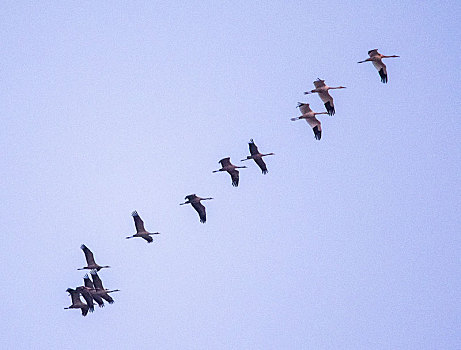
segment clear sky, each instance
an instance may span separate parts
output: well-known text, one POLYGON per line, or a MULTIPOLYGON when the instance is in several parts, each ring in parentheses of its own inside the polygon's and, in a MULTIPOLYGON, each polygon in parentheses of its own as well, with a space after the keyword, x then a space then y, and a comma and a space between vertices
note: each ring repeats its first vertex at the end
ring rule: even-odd
POLYGON ((199 2, 103 1, 2 1, 0 7, 1 59, 1 197, 0 229, 2 233, 0 346, 5 349, 461 349, 460 266, 460 81, 459 50, 461 4, 457 1, 316 1, 203 1, 199 2), (82 318, 78 310, 62 310, 71 303, 65 290, 82 284, 84 257, 79 247, 83 243, 94 251, 97 263, 113 266, 99 273, 106 287, 122 289, 114 295, 115 303, 82 318), (317 141, 305 121, 291 122, 298 101, 309 102, 315 111, 325 110, 318 96, 303 96, 318 76, 331 86, 344 85, 347 89, 334 91, 336 116, 322 116, 323 140, 317 141), (253 138, 261 152, 277 154, 266 159, 269 171, 264 177, 253 162, 241 171, 240 186, 233 189, 228 173, 211 174, 228 155, 236 165, 248 154, 248 139, 253 138), (357 64, 372 49, 401 58, 387 60, 389 84, 382 84, 372 64, 357 64), (137 209, 148 230, 162 232, 151 245, 140 239, 126 240, 134 231, 132 211, 137 209), (192 207, 177 205, 189 194, 216 198, 206 202, 208 221, 203 226, 192 207))

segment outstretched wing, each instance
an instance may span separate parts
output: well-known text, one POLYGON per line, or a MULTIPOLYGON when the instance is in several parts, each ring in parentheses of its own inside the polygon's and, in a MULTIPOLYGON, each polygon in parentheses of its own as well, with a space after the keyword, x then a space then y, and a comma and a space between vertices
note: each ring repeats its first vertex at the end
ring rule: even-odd
POLYGON ((374 66, 378 71, 382 82, 386 84, 388 80, 387 73, 386 65, 380 60, 381 61, 374 61, 372 62, 374 66))
POLYGON ((204 205, 203 205, 199 202, 194 202, 190 204, 193 206, 193 207, 197 212, 199 215, 201 224, 206 222, 206 209, 204 205))
POLYGON ((142 238, 146 240, 148 243, 152 243, 153 242, 153 238, 151 236, 147 235, 146 236, 142 236, 142 238))
POLYGON ((96 265, 94 258, 94 256, 92 252, 83 244, 82 244, 80 248, 82 249, 85 255, 85 256, 87 263, 88 266, 92 265, 96 265))
POLYGON ((371 57, 378 55, 379 55, 378 50, 379 49, 373 49, 368 51, 368 55, 371 57))
POLYGON ((85 287, 92 289, 94 289, 94 287, 93 283, 89 277, 88 274, 85 274, 84 278, 82 279, 84 279, 84 283, 85 287))
POLYGON ((303 115, 307 113, 312 112, 311 107, 310 109, 309 104, 298 102, 298 107, 300 110, 300 111, 302 114, 303 115))
POLYGON ((263 159, 261 158, 256 158, 258 159, 254 159, 254 160, 259 167, 262 171, 263 174, 266 174, 268 172, 267 167, 263 159))
POLYGON ((100 290, 104 290, 104 288, 102 282, 100 278, 95 270, 92 270, 91 273, 93 281, 93 282, 95 289, 100 290))
POLYGON ((227 172, 231 175, 232 183, 232 185, 235 187, 237 187, 239 183, 239 171, 235 169, 227 172))
POLYGON ((227 166, 231 165, 230 158, 231 157, 226 157, 228 158, 224 158, 219 161, 220 164, 221 162, 221 165, 223 168, 227 166))
POLYGON ((325 81, 320 79, 317 80, 313 82, 313 83, 316 89, 326 86, 325 81))
POLYGON ((77 289, 80 294, 82 295, 85 300, 90 312, 92 312, 94 311, 94 307, 93 298, 88 290, 84 287, 78 287, 77 289))
POLYGON ((99 295, 110 304, 113 304, 114 302, 113 298, 108 294, 106 293, 102 293, 104 294, 99 295))
POLYGON ((322 133, 321 125, 320 121, 314 117, 310 117, 312 118, 306 118, 307 123, 310 125, 313 130, 315 138, 315 139, 320 140, 321 138, 321 131, 322 133))
POLYGON ((255 144, 252 138, 249 143, 249 150, 251 155, 259 154, 258 148, 255 144))
POLYGON ((133 211, 131 215, 132 215, 135 223, 136 230, 138 233, 141 232, 145 232, 145 230, 143 220, 142 220, 137 212, 138 211, 133 211))
POLYGON ((318 94, 324 104, 325 107, 329 115, 333 115, 335 114, 335 110, 332 96, 327 91, 323 92, 318 94))

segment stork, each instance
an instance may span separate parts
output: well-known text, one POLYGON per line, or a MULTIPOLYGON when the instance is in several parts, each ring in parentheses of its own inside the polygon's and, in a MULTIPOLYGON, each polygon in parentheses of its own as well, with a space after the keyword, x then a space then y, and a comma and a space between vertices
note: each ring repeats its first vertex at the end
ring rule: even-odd
POLYGON ((80 293, 74 289, 70 288, 69 287, 66 291, 70 294, 72 303, 69 307, 63 308, 66 309, 81 309, 81 312, 84 317, 88 314, 89 306, 81 301, 80 297, 80 293))
POLYGON ((102 298, 96 293, 96 290, 93 283, 89 277, 86 273, 83 279, 84 279, 84 284, 85 288, 89 291, 92 297, 100 307, 104 307, 104 302, 102 298))
POLYGON ((149 243, 153 243, 153 238, 149 235, 159 234, 159 232, 150 233, 145 230, 143 221, 140 217, 137 211, 133 211, 131 215, 133 216, 134 221, 137 233, 131 236, 125 238, 128 239, 136 237, 140 237, 144 239, 149 243))
POLYGON ((370 57, 362 61, 357 62, 362 63, 371 61, 376 69, 378 70, 381 80, 382 83, 387 83, 388 81, 387 71, 386 66, 382 61, 383 58, 394 58, 401 57, 396 55, 387 56, 383 55, 378 52, 378 49, 373 49, 368 51, 368 54, 370 57))
POLYGON ((223 168, 213 171, 213 173, 222 171, 226 171, 230 174, 232 181, 232 186, 237 187, 239 183, 239 173, 238 168, 248 168, 245 166, 237 166, 231 163, 230 161, 230 157, 228 157, 220 160, 219 162, 223 168))
POLYGON ((91 273, 95 290, 95 294, 96 294, 111 304, 115 302, 114 301, 112 297, 110 297, 108 293, 116 292, 121 291, 117 289, 115 290, 109 290, 104 288, 102 282, 100 278, 95 270, 94 269, 91 273))
POLYGON ((89 308, 89 311, 92 312, 94 311, 94 307, 93 298, 89 289, 84 286, 80 286, 75 289, 75 290, 81 294, 85 300, 89 308))
POLYGON ((195 194, 190 194, 185 197, 186 201, 187 202, 181 203, 180 204, 180 205, 191 204, 195 210, 196 210, 199 215, 201 224, 206 222, 206 211, 205 206, 200 203, 203 200, 209 200, 214 199, 210 197, 208 198, 203 198, 199 197, 195 194))
POLYGON ((328 114, 328 112, 313 112, 308 103, 304 103, 298 102, 298 103, 297 107, 301 110, 302 116, 293 118, 290 120, 295 121, 301 119, 305 119, 306 121, 310 126, 313 130, 315 138, 315 139, 320 140, 322 131, 320 122, 315 116, 317 115, 328 114))
POLYGON ((82 268, 77 269, 79 270, 83 270, 86 269, 93 270, 93 269, 98 271, 103 268, 110 268, 110 266, 101 266, 95 263, 94 256, 90 249, 88 249, 83 243, 80 248, 83 250, 87 262, 87 266, 82 268))
POLYGON ((327 111, 330 116, 331 114, 331 116, 335 114, 335 110, 332 96, 329 94, 329 90, 336 89, 342 89, 347 88, 342 86, 334 87, 330 87, 325 84, 325 81, 318 78, 317 80, 313 82, 315 89, 303 93, 306 94, 318 93, 319 96, 324 104, 327 111))
POLYGON ((271 155, 275 155, 274 153, 262 154, 259 152, 258 148, 255 144, 253 139, 250 139, 249 146, 250 156, 247 156, 246 159, 242 159, 241 161, 245 161, 248 160, 253 159, 257 165, 258 165, 262 172, 262 174, 267 174, 268 170, 266 165, 262 157, 271 155))

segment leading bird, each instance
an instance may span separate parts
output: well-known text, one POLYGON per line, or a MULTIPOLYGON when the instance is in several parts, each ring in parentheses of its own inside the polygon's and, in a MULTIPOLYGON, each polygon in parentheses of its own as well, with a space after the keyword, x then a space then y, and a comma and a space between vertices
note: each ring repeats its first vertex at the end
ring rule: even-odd
POLYGON ((370 57, 362 61, 357 62, 360 63, 369 62, 371 61, 376 69, 378 70, 381 80, 382 83, 387 83, 388 81, 387 71, 386 66, 382 61, 383 58, 394 58, 401 57, 396 55, 387 56, 383 55, 378 52, 378 49, 374 49, 367 52, 370 57))

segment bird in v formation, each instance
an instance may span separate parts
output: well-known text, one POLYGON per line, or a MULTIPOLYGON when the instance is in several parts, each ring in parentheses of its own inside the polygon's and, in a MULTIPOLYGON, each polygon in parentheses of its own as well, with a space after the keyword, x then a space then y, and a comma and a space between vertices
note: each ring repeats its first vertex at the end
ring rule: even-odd
MULTIPOLYGON (((77 270, 82 270, 86 269, 91 270, 92 282, 87 273, 84 277, 84 285, 74 288, 68 288, 66 291, 70 294, 72 304, 64 309, 80 309, 83 316, 94 311, 94 300, 100 307, 104 307, 104 300, 111 304, 114 302, 113 298, 108 294, 119 291, 118 289, 112 290, 105 289, 98 274, 99 269, 111 267, 106 265, 102 266, 96 263, 92 252, 86 245, 82 244, 81 248, 84 253, 87 264, 86 266, 77 270), (81 302, 80 294, 86 302, 81 302)), ((304 92, 305 95, 317 93, 324 104, 326 112, 314 112, 310 107, 309 103, 298 102, 298 107, 302 115, 291 119, 293 121, 305 119, 314 132, 315 139, 320 140, 322 135, 321 122, 315 117, 318 115, 323 115, 327 114, 333 116, 336 112, 333 99, 328 90, 341 89, 345 86, 331 87, 325 84, 325 80, 319 78, 313 82, 315 89, 304 92)), ((401 57, 396 55, 386 56, 379 53, 377 49, 373 49, 368 51, 369 58, 357 63, 372 62, 375 68, 377 69, 382 83, 388 83, 387 67, 382 61, 383 58, 394 58, 401 57)), ((249 146, 250 155, 240 161, 242 162, 253 159, 264 175, 268 172, 266 164, 262 158, 275 153, 270 153, 264 154, 260 153, 253 139, 250 139, 249 146)), ((132 215, 136 229, 136 233, 125 238, 128 239, 137 237, 142 238, 149 243, 153 242, 152 235, 156 235, 160 232, 149 232, 145 230, 143 221, 137 212, 133 210, 132 215)), ((206 223, 206 209, 201 201, 214 199, 210 197, 206 198, 199 197, 195 194, 190 194, 185 197, 186 201, 179 205, 191 204, 193 208, 197 211, 201 223, 206 223)), ((236 169, 247 168, 247 166, 236 166, 230 162, 230 156, 220 160, 221 168, 212 172, 229 172, 234 187, 239 186, 239 171, 236 169)))

